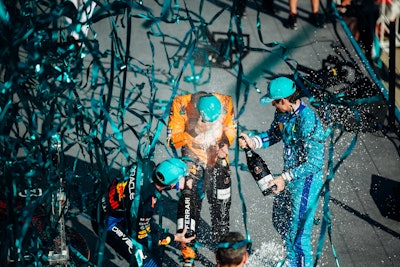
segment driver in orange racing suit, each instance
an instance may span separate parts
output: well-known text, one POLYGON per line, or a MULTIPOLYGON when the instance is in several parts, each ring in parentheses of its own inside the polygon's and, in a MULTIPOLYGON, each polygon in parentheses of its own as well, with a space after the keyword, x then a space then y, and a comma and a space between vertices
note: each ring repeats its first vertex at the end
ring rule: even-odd
MULTIPOLYGON (((192 174, 186 177, 186 185, 191 191, 192 201, 195 205, 193 213, 196 229, 199 225, 202 200, 206 194, 210 207, 212 230, 211 237, 214 242, 218 242, 220 237, 229 232, 229 211, 231 203, 231 182, 228 155, 228 149, 234 141, 236 136, 236 127, 231 96, 214 93, 199 92, 175 97, 171 107, 168 125, 168 143, 173 149, 181 148, 182 157, 191 159, 188 166, 192 174)), ((182 246, 182 253, 185 262, 184 266, 193 266, 195 255, 193 242, 187 246, 182 246), (188 249, 194 253, 184 253, 188 249)), ((178 231, 180 225, 178 220, 178 231)))

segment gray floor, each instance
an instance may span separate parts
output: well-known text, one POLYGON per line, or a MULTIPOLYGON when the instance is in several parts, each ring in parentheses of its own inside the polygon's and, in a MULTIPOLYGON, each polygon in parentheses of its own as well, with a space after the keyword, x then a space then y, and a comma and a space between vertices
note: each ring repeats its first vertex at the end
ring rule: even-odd
MULTIPOLYGON (((329 205, 332 219, 331 241, 335 249, 340 266, 400 266, 400 225, 399 221, 400 169, 400 142, 398 136, 390 132, 362 132, 357 135, 354 148, 337 171, 331 184, 331 200, 329 205), (392 214, 386 214, 385 209, 393 207, 392 214)), ((202 64, 211 53, 212 45, 199 39, 198 45, 206 52, 206 57, 198 52, 194 71, 189 67, 183 70, 178 93, 206 90, 228 94, 238 101, 237 113, 245 102, 243 112, 238 119, 238 123, 244 131, 252 129, 263 130, 268 128, 273 116, 273 106, 260 106, 258 88, 264 93, 269 80, 275 76, 292 74, 292 70, 282 58, 282 49, 277 46, 272 48, 264 46, 258 35, 255 4, 262 1, 249 1, 245 16, 242 20, 242 33, 247 36, 251 47, 263 49, 268 51, 249 51, 242 60, 244 83, 251 86, 246 104, 242 93, 237 100, 236 91, 238 64, 232 68, 215 64, 209 69, 202 69, 202 64), (187 82, 197 74, 197 85, 187 82)), ((324 29, 316 28, 309 23, 308 18, 310 7, 309 1, 299 1, 299 25, 297 31, 287 29, 284 24, 288 14, 288 6, 286 1, 275 1, 279 12, 273 15, 261 11, 260 16, 262 38, 264 43, 278 42, 286 47, 286 54, 291 60, 312 69, 320 69, 322 60, 331 54, 335 54, 335 47, 345 35, 339 23, 329 22, 324 29)), ((253 241, 254 255, 264 257, 253 262, 252 266, 267 266, 268 259, 279 258, 282 254, 281 247, 282 243, 271 222, 272 197, 263 197, 248 172, 236 170, 232 166, 233 188, 233 201, 231 211, 231 229, 245 233, 244 218, 246 218, 248 231, 253 241), (243 217, 243 203, 239 196, 238 181, 247 211, 243 217)), ((154 65, 159 81, 166 81, 168 77, 178 77, 184 65, 182 60, 177 68, 171 67, 166 59, 164 46, 171 56, 180 44, 174 39, 146 38, 146 28, 141 27, 143 19, 134 18, 131 34, 131 55, 148 66, 152 63, 151 44, 154 45, 154 65)), ((203 203, 203 232, 199 234, 206 246, 199 249, 200 259, 195 266, 212 266, 215 262, 213 253, 207 240, 207 233, 210 221, 207 203, 203 203)), ((81 214, 68 222, 84 235, 92 248, 92 261, 97 265, 96 244, 97 240, 91 229, 88 216, 81 214)), ((178 23, 159 22, 160 31, 182 41, 190 28, 189 23, 183 19, 178 23)), ((282 166, 282 148, 277 145, 260 152, 274 173, 280 173, 282 166)), ((222 33, 229 31, 230 13, 226 11, 208 26, 208 30, 216 35, 216 40, 227 38, 222 33)), ((93 25, 97 33, 101 50, 109 49, 110 22, 103 20, 93 25)), ((175 228, 174 209, 176 202, 175 192, 166 197, 164 225, 173 232, 175 228)), ((208 23, 229 1, 204 1, 202 17, 208 23)), ((334 159, 336 163, 357 134, 353 132, 346 132, 335 145, 334 159)), ((326 236, 320 266, 335 266, 335 261, 328 236, 326 236)), ((129 266, 107 247, 103 266, 129 266)), ((169 100, 171 93, 171 84, 159 82, 158 86, 157 100, 169 100)), ((169 258, 165 266, 179 266, 176 248, 172 247, 167 254, 169 258)), ((155 148, 155 160, 158 161, 168 157, 169 152, 160 145, 155 148)), ((150 84, 142 77, 137 77, 129 73, 129 86, 144 83, 146 89, 150 84)), ((199 1, 190 0, 186 3, 189 10, 193 10, 192 19, 199 19, 194 14, 199 13, 199 1)), ((137 146, 137 138, 124 135, 130 153, 134 153, 137 146)), ((152 14, 159 15, 162 9, 152 1, 143 1, 146 6, 152 8, 152 14)), ((117 35, 125 45, 126 39, 126 28, 120 27, 117 35)), ((315 247, 321 231, 319 225, 314 228, 313 237, 315 247)), ((344 44, 357 61, 361 61, 347 40, 344 44)), ((161 143, 165 143, 166 131, 165 126, 159 138, 161 143)), ((245 163, 244 154, 240 152, 238 162, 245 163)), ((116 86, 114 94, 117 102, 120 87, 116 86)), ((143 89, 143 98, 149 98, 149 92, 143 89)), ((232 31, 239 31, 233 21, 232 31)), ((235 147, 231 151, 231 158, 234 159, 235 147)), ((322 219, 320 206, 317 218, 322 219)), ((183 2, 179 0, 180 8, 184 8, 183 2)), ((180 14, 185 17, 185 13, 181 10, 180 14)), ((144 65, 136 64, 145 70, 144 65)), ((133 124, 139 123, 135 121, 128 121, 133 124)), ((90 54, 86 60, 90 62, 90 54)))

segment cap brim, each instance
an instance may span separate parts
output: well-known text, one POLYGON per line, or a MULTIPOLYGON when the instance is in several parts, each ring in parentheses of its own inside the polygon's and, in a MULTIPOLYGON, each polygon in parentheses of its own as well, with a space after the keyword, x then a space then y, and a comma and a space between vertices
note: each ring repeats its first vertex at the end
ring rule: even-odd
POLYGON ((260 103, 264 105, 268 104, 275 100, 275 99, 272 98, 267 94, 265 95, 264 96, 260 98, 260 103))
POLYGON ((207 122, 212 123, 218 120, 220 116, 219 115, 217 116, 209 117, 201 116, 203 122, 207 122))

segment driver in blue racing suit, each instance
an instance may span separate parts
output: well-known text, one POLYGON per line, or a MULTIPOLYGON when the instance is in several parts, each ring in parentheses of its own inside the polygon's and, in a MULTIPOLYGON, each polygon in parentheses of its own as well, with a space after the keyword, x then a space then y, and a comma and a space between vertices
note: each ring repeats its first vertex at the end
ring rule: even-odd
POLYGON ((284 168, 282 174, 276 177, 270 182, 269 186, 276 185, 273 213, 274 226, 285 240, 286 248, 286 257, 284 266, 305 266, 310 267, 314 266, 313 252, 311 240, 312 227, 314 222, 314 216, 320 191, 323 183, 323 169, 325 158, 324 148, 326 135, 320 120, 316 113, 299 98, 300 92, 292 80, 285 77, 280 77, 270 81, 268 94, 261 98, 261 104, 272 103, 276 108, 274 119, 269 130, 251 137, 243 133, 239 139, 239 146, 242 148, 247 145, 252 148, 266 148, 282 140, 284 147, 284 168))

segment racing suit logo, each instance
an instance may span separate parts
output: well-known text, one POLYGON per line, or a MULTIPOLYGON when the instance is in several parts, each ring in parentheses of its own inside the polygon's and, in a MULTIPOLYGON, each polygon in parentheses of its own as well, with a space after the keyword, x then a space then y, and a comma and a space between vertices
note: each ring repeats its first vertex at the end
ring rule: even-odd
POLYGON ((127 182, 120 182, 114 181, 109 190, 108 195, 109 203, 112 209, 114 210, 118 209, 121 205, 122 200, 125 196, 124 191, 125 185, 126 187, 127 182))
POLYGON ((151 218, 140 218, 138 224, 139 231, 138 232, 138 239, 142 239, 146 238, 151 231, 150 224, 151 218))
POLYGON ((130 238, 121 231, 118 227, 114 226, 113 228, 112 226, 112 231, 125 242, 128 247, 129 253, 132 254, 133 248, 133 244, 130 238))
POLYGON ((116 185, 116 191, 118 195, 118 201, 120 201, 125 197, 124 192, 125 187, 127 183, 128 182, 121 182, 116 185))

